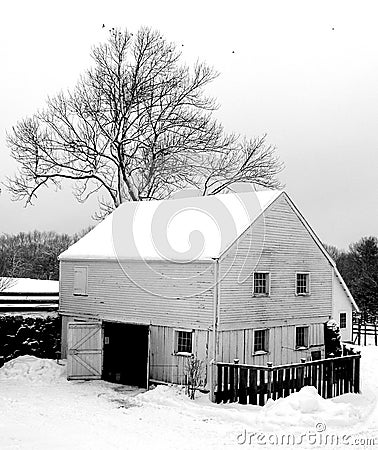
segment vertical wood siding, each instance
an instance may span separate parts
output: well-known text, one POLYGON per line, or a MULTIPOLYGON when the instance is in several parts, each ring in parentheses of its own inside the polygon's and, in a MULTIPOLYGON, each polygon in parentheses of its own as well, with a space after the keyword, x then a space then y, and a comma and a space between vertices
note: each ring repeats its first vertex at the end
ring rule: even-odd
MULTIPOLYGON (((222 362, 233 362, 237 357, 241 364, 246 364, 265 365, 271 361, 274 365, 300 362, 301 358, 311 359, 311 351, 320 350, 323 358, 324 356, 324 324, 320 323, 309 324, 309 348, 305 350, 295 350, 295 325, 273 327, 269 329, 269 350, 266 354, 258 355, 254 355, 253 346, 253 341, 254 329, 222 331, 219 334, 218 347, 219 345, 218 360, 222 362)), ((298 325, 306 325, 302 323, 298 325)))
POLYGON ((61 325, 62 326, 61 331, 61 356, 62 360, 67 358, 68 334, 68 323, 73 320, 72 319, 71 317, 66 316, 62 316, 62 320, 61 325))
MULTIPOLYGON (((155 380, 183 384, 185 377, 185 367, 188 361, 188 356, 174 355, 174 336, 175 330, 169 327, 155 326, 151 326, 150 343, 150 379, 155 380)), ((197 358, 203 362, 203 382, 205 385, 207 381, 207 377, 209 358, 209 350, 210 332, 202 330, 195 330, 193 334, 193 351, 197 358)))
MULTIPOLYGON (((150 349, 149 376, 151 380, 173 383, 183 384, 185 379, 185 367, 189 357, 174 354, 175 328, 163 326, 150 326, 150 349)), ((193 352, 198 359, 203 362, 203 370, 202 375, 203 385, 206 385, 208 378, 208 367, 211 356, 211 332, 207 330, 193 330, 193 352)), ((69 322, 80 321, 86 320, 85 318, 77 317, 63 316, 62 325, 62 357, 65 358, 67 354, 67 331, 69 322)))
POLYGON ((280 196, 230 250, 220 263, 220 310, 219 323, 220 329, 252 328, 259 323, 271 324, 296 323, 300 320, 319 318, 318 323, 332 314, 332 268, 327 260, 287 201, 284 195, 280 196), (270 296, 253 297, 253 271, 270 272, 270 296), (310 296, 297 296, 295 291, 296 287, 296 272, 310 272, 310 296))
POLYGON ((136 261, 121 265, 115 261, 61 261, 60 297, 60 312, 66 315, 80 315, 112 321, 119 321, 131 323, 150 324, 196 328, 208 328, 212 326, 213 318, 213 288, 214 278, 212 262, 206 263, 177 264, 171 263, 154 263, 155 275, 153 279, 149 279, 144 263, 136 261), (75 266, 84 266, 88 267, 88 296, 73 295, 75 266))

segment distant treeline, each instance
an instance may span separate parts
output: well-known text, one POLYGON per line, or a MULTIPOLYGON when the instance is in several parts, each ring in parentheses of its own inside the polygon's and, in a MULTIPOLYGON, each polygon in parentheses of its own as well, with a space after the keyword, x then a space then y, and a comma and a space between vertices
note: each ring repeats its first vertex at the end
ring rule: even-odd
POLYGON ((338 269, 345 281, 360 309, 367 314, 378 315, 378 238, 371 236, 369 237, 364 237, 357 242, 350 245, 347 251, 337 249, 336 247, 328 245, 325 246, 330 255, 336 263, 338 269))
POLYGON ((88 228, 81 232, 71 236, 67 234, 60 234, 52 231, 48 232, 35 231, 26 233, 22 232, 14 235, 8 234, 0 235, 0 277, 21 277, 54 280, 59 280, 59 265, 58 256, 70 246, 92 229, 88 228))

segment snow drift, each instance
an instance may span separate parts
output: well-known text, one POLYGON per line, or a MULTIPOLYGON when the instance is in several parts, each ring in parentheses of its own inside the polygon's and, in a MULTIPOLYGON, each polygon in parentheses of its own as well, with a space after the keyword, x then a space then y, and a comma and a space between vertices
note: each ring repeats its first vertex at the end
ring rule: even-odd
POLYGON ((361 422, 368 416, 375 402, 368 398, 359 394, 347 394, 331 399, 325 399, 321 397, 314 386, 307 386, 285 398, 275 400, 269 400, 265 406, 243 405, 235 403, 222 404, 218 405, 210 402, 207 395, 198 394, 195 402, 189 399, 179 387, 158 386, 154 389, 141 394, 137 395, 136 400, 143 404, 155 405, 161 408, 175 408, 183 414, 190 415, 200 406, 203 414, 214 419, 221 420, 229 423, 242 424, 256 427, 260 430, 276 430, 307 426, 310 430, 318 423, 325 423, 332 427, 343 427, 361 422))
POLYGON ((316 388, 312 386, 305 386, 300 391, 293 393, 288 397, 275 400, 268 400, 267 404, 263 407, 258 418, 259 423, 269 424, 269 428, 286 427, 291 426, 302 425, 312 426, 316 423, 321 423, 325 422, 331 426, 342 426, 353 425, 363 419, 369 409, 369 401, 358 394, 346 394, 342 396, 326 400, 319 395, 316 388))
POLYGON ((55 361, 48 359, 43 359, 28 355, 20 356, 6 363, 0 370, 0 381, 13 380, 21 380, 24 382, 34 382, 49 383, 63 380, 65 376, 65 367, 56 363, 55 361))

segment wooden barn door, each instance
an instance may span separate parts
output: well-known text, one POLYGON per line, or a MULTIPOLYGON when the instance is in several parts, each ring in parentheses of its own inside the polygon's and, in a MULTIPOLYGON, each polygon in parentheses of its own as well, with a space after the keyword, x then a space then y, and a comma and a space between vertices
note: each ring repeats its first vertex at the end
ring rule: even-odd
POLYGON ((90 379, 101 379, 102 375, 102 325, 98 322, 70 322, 68 325, 68 343, 67 366, 67 379, 81 379, 85 380, 90 379))

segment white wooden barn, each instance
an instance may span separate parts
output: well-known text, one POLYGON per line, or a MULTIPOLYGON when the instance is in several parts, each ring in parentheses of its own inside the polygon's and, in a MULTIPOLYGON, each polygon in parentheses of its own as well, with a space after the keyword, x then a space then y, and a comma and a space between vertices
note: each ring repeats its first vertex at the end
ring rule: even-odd
POLYGON ((336 267, 315 233, 287 194, 281 191, 263 191, 255 193, 231 194, 161 201, 124 203, 88 234, 60 255, 60 302, 59 311, 62 316, 62 354, 68 357, 68 378, 101 378, 121 383, 146 386, 148 380, 183 383, 185 363, 193 352, 204 364, 204 381, 206 385, 210 360, 232 362, 235 358, 246 364, 285 364, 324 356, 324 323, 332 317, 339 322, 344 340, 351 340, 352 312, 357 306, 336 267))

